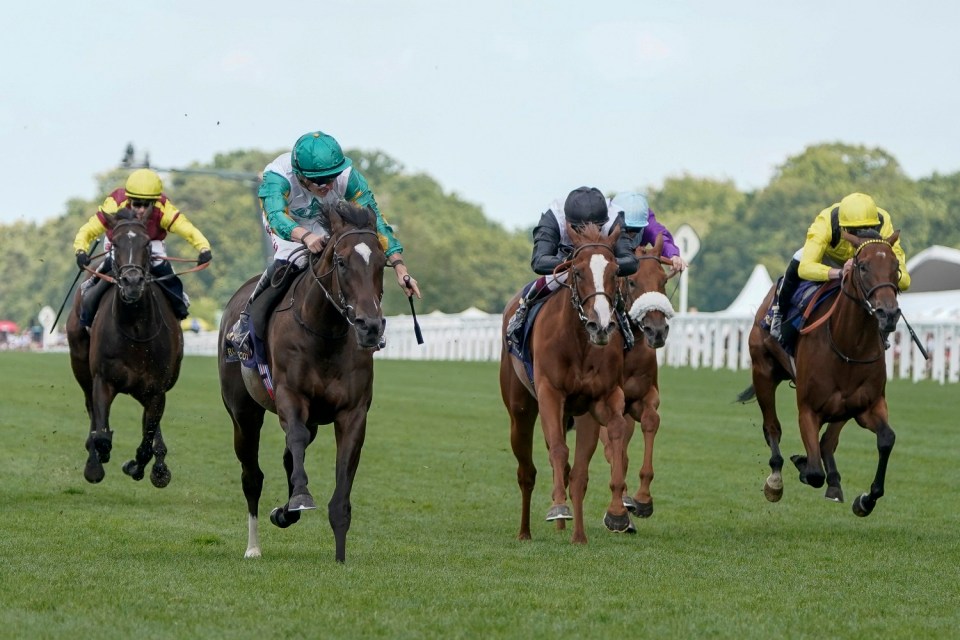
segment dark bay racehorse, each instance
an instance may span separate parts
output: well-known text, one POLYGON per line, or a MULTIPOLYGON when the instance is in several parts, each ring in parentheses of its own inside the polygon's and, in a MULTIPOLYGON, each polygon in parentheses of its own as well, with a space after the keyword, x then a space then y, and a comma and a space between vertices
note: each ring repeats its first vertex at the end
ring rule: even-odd
POLYGON ((113 432, 109 424, 110 407, 115 397, 121 393, 130 395, 143 406, 142 439, 134 458, 123 465, 122 470, 136 480, 143 479, 145 469, 151 458, 155 458, 150 477, 154 486, 161 488, 169 484, 172 475, 165 461, 167 449, 163 439, 160 424, 165 408, 166 394, 175 384, 179 375, 183 351, 183 339, 180 325, 161 286, 153 281, 150 271, 150 239, 145 227, 128 208, 108 217, 105 223, 112 231, 113 253, 113 273, 92 275, 116 283, 103 296, 89 332, 79 322, 81 292, 77 292, 66 325, 73 372, 85 395, 85 403, 90 422, 90 432, 86 441, 88 457, 83 476, 91 483, 101 482, 105 474, 103 466, 110 459, 113 432))
MULTIPOLYGON (((546 300, 534 323, 529 337, 533 359, 533 379, 532 384, 521 361, 503 346, 500 371, 501 394, 510 417, 512 449, 518 462, 517 477, 522 499, 519 539, 530 539, 530 508, 536 473, 532 452, 534 427, 539 412, 552 470, 552 505, 546 517, 561 529, 565 519, 574 519, 573 543, 587 543, 583 520, 583 501, 586 491, 589 464, 598 442, 598 428, 577 430, 574 466, 570 467, 565 425, 567 417, 588 413, 609 430, 613 453, 610 484, 612 496, 604 522, 610 530, 625 531, 631 522, 621 499, 624 488, 624 399, 620 384, 623 367, 623 341, 616 324, 614 309, 617 286, 617 268, 613 248, 620 233, 619 228, 607 237, 594 225, 588 225, 580 232, 568 225, 567 230, 574 247, 571 259, 557 268, 567 268, 568 279, 564 287, 546 300), (566 505, 568 481, 573 511, 566 505)), ((508 303, 503 320, 503 332, 518 305, 519 293, 508 303)))
POLYGON ((234 449, 241 466, 241 481, 248 508, 248 542, 245 557, 259 557, 258 506, 264 479, 258 460, 261 427, 266 410, 277 413, 286 438, 283 461, 288 483, 288 503, 272 511, 270 521, 283 529, 298 521, 302 511, 316 508, 304 469, 305 449, 316 437, 319 425, 333 423, 336 443, 335 488, 328 505, 328 517, 335 537, 336 561, 345 562, 345 541, 351 520, 350 496, 365 436, 367 413, 372 401, 373 355, 385 327, 381 304, 386 259, 377 234, 375 215, 371 210, 343 202, 324 210, 332 234, 321 254, 310 255, 309 267, 293 279, 289 291, 272 315, 266 330, 265 351, 273 381, 274 395, 270 395, 256 370, 224 360, 225 334, 237 319, 257 280, 252 278, 235 293, 228 304, 221 321, 219 365, 222 399, 234 425, 234 449))
MULTIPOLYGON (((640 424, 644 442, 643 460, 639 473, 640 484, 634 497, 624 492, 623 502, 630 512, 644 518, 653 515, 653 504, 650 488, 654 475, 653 461, 654 441, 660 427, 657 349, 664 346, 669 332, 669 321, 673 314, 673 308, 666 294, 666 281, 678 272, 666 273, 662 266, 672 264, 661 256, 663 239, 659 234, 653 246, 638 247, 635 252, 639 260, 636 273, 621 280, 621 288, 634 333, 644 338, 625 354, 622 387, 625 398, 625 468, 629 467, 628 446, 635 432, 636 424, 640 424)), ((600 430, 600 436, 608 462, 612 452, 606 428, 600 430)), ((575 425, 578 430, 582 423, 594 420, 588 413, 575 419, 575 425)))
MULTIPOLYGON (((873 231, 872 236, 860 237, 844 232, 842 236, 856 248, 851 273, 843 278, 840 291, 832 305, 823 305, 811 314, 808 327, 802 330, 796 348, 796 387, 800 431, 806 454, 791 457, 799 471, 801 482, 818 488, 827 482, 826 497, 839 502, 844 500, 834 456, 842 427, 850 418, 876 435, 879 458, 874 480, 869 493, 858 496, 851 507, 857 516, 869 516, 884 491, 884 482, 889 457, 896 437, 889 423, 885 396, 886 374, 883 334, 894 330, 900 316, 898 302, 899 262, 892 248, 899 236, 898 231, 883 239, 873 231), (817 438, 824 423, 828 426, 822 437, 817 438)), ((771 473, 764 485, 765 496, 772 502, 780 500, 783 493, 782 471, 783 460, 779 445, 782 432, 775 405, 776 388, 782 381, 790 379, 790 371, 783 365, 783 352, 760 323, 774 294, 773 288, 759 309, 749 338, 753 383, 737 399, 744 402, 756 396, 762 412, 764 435, 771 452, 771 473)))

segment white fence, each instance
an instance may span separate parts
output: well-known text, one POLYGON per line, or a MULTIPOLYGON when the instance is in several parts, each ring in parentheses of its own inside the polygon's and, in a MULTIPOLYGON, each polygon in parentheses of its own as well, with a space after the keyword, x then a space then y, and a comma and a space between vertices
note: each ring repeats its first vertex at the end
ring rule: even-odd
MULTIPOLYGON (((425 343, 419 346, 416 341, 412 317, 407 314, 387 318, 386 348, 376 354, 378 358, 420 360, 497 361, 501 355, 501 319, 499 315, 485 314, 472 310, 462 314, 450 315, 436 313, 418 316, 425 343)), ((671 320, 671 330, 666 346, 658 352, 658 359, 663 366, 739 370, 749 369, 750 359, 746 344, 753 319, 702 313, 678 315, 671 320)), ((924 360, 902 321, 892 336, 893 347, 886 352, 888 377, 918 380, 931 379, 943 384, 960 382, 960 351, 951 347, 960 341, 960 322, 915 320, 911 324, 930 355, 930 361, 924 360)), ((185 353, 207 355, 216 355, 217 332, 185 332, 185 353)))

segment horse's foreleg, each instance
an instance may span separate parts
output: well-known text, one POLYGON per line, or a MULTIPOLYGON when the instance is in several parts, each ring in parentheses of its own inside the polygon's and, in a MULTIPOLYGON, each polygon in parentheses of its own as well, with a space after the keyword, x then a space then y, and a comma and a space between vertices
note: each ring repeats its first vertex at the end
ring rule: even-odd
POLYGON ((569 459, 569 449, 566 443, 563 419, 564 398, 558 391, 547 385, 543 385, 542 389, 538 388, 538 394, 541 424, 545 439, 552 471, 553 484, 552 497, 552 505, 547 515, 547 521, 572 519, 573 515, 568 506, 566 488, 569 459))
MULTIPOLYGON (((629 470, 629 458, 628 447, 635 430, 635 422, 628 416, 626 416, 625 431, 625 441, 623 449, 624 459, 624 468, 629 470)), ((612 452, 607 429, 604 427, 599 429, 599 439, 603 446, 604 454, 606 460, 610 465, 612 452)), ((634 499, 628 495, 628 488, 625 483, 624 493, 622 497, 624 506, 630 511, 636 510, 636 505, 634 499)), ((586 415, 578 418, 578 425, 580 420, 586 419, 593 420, 592 416, 586 415)))
POLYGON ((640 484, 634 497, 635 511, 638 516, 643 518, 650 517, 653 512, 653 502, 650 488, 654 475, 653 457, 654 451, 654 442, 660 426, 660 416, 658 412, 659 402, 659 392, 654 386, 646 397, 640 420, 640 425, 644 442, 643 461, 639 473, 640 484))
POLYGON ((134 458, 125 463, 122 468, 123 472, 138 481, 143 479, 146 467, 152 458, 156 455, 156 462, 151 474, 151 481, 156 487, 161 488, 167 486, 170 480, 170 473, 164 462, 166 451, 166 447, 160 432, 160 422, 165 406, 165 394, 161 393, 149 397, 140 399, 143 405, 142 426, 142 437, 134 458))
POLYGON ((800 481, 815 488, 819 488, 823 486, 825 479, 825 474, 823 468, 819 443, 819 433, 822 425, 817 415, 808 407, 801 406, 799 412, 799 425, 801 438, 806 452, 805 456, 794 455, 790 458, 798 470, 800 481))
POLYGON ((820 440, 820 448, 826 474, 827 487, 824 498, 838 502, 843 502, 844 498, 841 486, 841 477, 836 464, 835 455, 838 445, 840 433, 846 421, 839 421, 829 423, 820 440))
POLYGON ((624 417, 624 396, 621 387, 617 386, 603 401, 595 403, 592 409, 593 416, 600 423, 606 425, 610 452, 610 483, 611 499, 604 521, 608 529, 615 531, 625 531, 629 529, 630 522, 627 510, 623 503, 623 495, 625 491, 626 459, 626 421, 624 417))
POLYGON ((573 511, 574 529, 571 542, 578 544, 587 544, 584 524, 583 503, 589 481, 589 465, 598 444, 600 425, 591 416, 582 416, 575 420, 576 440, 573 465, 571 470, 569 488, 573 511))
POLYGON ((885 399, 881 398, 877 405, 869 415, 858 417, 857 421, 861 426, 874 432, 877 440, 878 456, 878 464, 873 482, 869 494, 862 494, 855 499, 852 506, 853 511, 857 516, 864 517, 870 515, 878 499, 884 495, 885 476, 890 455, 894 446, 896 437, 887 420, 888 413, 885 399))
POLYGON ((284 466, 287 474, 289 494, 287 509, 291 511, 298 511, 315 509, 316 505, 308 489, 308 479, 304 465, 306 448, 311 443, 316 432, 309 429, 305 423, 308 417, 308 408, 306 400, 299 396, 295 397, 290 392, 278 387, 276 395, 276 403, 281 426, 285 433, 284 466))
POLYGON ((84 471, 84 477, 88 482, 95 483, 101 482, 105 475, 103 464, 109 462, 112 445, 112 432, 109 427, 109 417, 111 404, 115 397, 116 393, 113 387, 97 376, 93 381, 92 390, 92 411, 91 430, 86 441, 88 456, 84 471))
POLYGON ((361 452, 365 437, 367 414, 362 406, 337 416, 334 423, 336 442, 336 455, 335 488, 328 505, 328 519, 335 538, 335 558, 337 562, 345 563, 345 552, 346 538, 352 519, 351 491, 359 463, 361 452))

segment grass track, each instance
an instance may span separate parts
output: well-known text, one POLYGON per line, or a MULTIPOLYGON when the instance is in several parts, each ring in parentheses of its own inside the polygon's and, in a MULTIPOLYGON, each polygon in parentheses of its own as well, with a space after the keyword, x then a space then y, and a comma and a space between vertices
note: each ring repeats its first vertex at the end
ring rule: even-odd
MULTIPOLYGON (((333 541, 323 506, 331 494, 333 437, 328 428, 308 450, 307 467, 319 508, 285 531, 261 521, 262 560, 244 560, 245 512, 228 418, 220 402, 214 358, 187 357, 180 381, 168 400, 164 428, 173 480, 165 490, 127 478, 120 470, 139 442, 139 406, 124 396, 113 405, 114 455, 102 484, 90 485, 82 479, 86 422, 81 396, 64 354, 0 353, 0 637, 73 638, 258 638, 283 636, 329 638, 653 637, 664 638, 953 638, 960 623, 960 541, 957 388, 929 383, 892 382, 887 391, 897 437, 885 495, 869 519, 853 517, 848 503, 872 481, 876 457, 874 436, 853 425, 846 427, 837 456, 848 502, 837 506, 787 473, 783 502, 769 505, 760 491, 768 470, 758 407, 731 402, 750 381, 746 373, 667 369, 661 372, 663 422, 656 446, 655 513, 634 537, 608 534, 600 523, 608 497, 606 464, 596 454, 587 497, 587 547, 578 547, 538 518, 549 507, 549 470, 539 434, 532 542, 518 543, 519 497, 505 411, 499 398, 495 363, 377 362, 375 401, 353 497, 353 519, 344 566, 333 562, 333 541)), ((268 415, 261 455, 266 481, 261 514, 285 500, 281 434, 274 417, 268 415)), ((789 391, 781 389, 785 455, 801 450, 789 391)), ((631 445, 630 487, 634 487, 643 441, 631 445)))

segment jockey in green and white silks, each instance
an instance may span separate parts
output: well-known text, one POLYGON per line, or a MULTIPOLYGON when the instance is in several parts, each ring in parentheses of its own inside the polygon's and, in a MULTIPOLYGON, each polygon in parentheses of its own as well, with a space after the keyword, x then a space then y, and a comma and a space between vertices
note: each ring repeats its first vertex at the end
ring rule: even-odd
POLYGON ((302 249, 314 254, 322 251, 330 233, 321 214, 323 204, 334 204, 342 200, 369 208, 375 213, 377 232, 387 258, 387 265, 394 268, 398 284, 407 296, 421 296, 417 281, 409 274, 402 258, 403 247, 382 215, 364 176, 353 165, 352 160, 344 155, 338 142, 332 136, 316 130, 300 137, 291 152, 282 154, 265 167, 262 183, 258 190, 264 224, 275 252, 273 260, 261 277, 238 321, 227 336, 242 361, 250 359, 249 338, 251 308, 256 302, 259 317, 267 314, 282 296, 293 275, 306 266, 308 258, 302 249), (271 286, 274 275, 281 267, 283 276, 279 285, 271 286))

